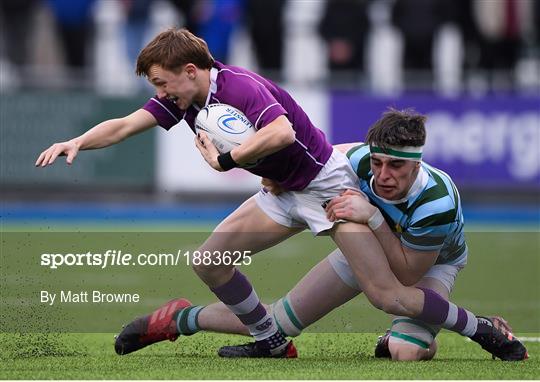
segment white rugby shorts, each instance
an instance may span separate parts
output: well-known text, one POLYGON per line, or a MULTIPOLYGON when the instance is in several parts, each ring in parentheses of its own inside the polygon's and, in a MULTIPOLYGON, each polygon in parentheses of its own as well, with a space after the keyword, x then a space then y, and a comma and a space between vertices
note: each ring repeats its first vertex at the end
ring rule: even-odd
POLYGON ((332 228, 335 222, 331 222, 327 219, 323 204, 348 189, 359 190, 359 181, 346 155, 334 149, 331 156, 319 173, 303 191, 290 191, 275 195, 263 189, 255 196, 257 204, 271 219, 280 224, 287 227, 309 228, 315 236, 332 228))
MULTIPOLYGON (((390 331, 390 342, 417 346, 423 349, 429 349, 433 341, 441 328, 440 326, 427 324, 418 320, 394 315, 390 331)), ((447 295, 450 295, 454 285, 457 274, 464 267, 461 265, 437 264, 431 267, 422 278, 432 278, 437 280, 444 285, 447 290, 447 295)), ((336 249, 327 257, 331 265, 342 281, 350 287, 357 290, 361 290, 351 269, 345 257, 339 249, 336 249)))
MULTIPOLYGON (((361 290, 352 271, 346 258, 339 249, 335 249, 327 258, 335 271, 345 284, 356 290, 361 290)), ((463 267, 458 265, 440 264, 436 264, 431 267, 422 278, 428 277, 433 278, 441 282, 446 288, 450 294, 453 288, 457 274, 463 267)))

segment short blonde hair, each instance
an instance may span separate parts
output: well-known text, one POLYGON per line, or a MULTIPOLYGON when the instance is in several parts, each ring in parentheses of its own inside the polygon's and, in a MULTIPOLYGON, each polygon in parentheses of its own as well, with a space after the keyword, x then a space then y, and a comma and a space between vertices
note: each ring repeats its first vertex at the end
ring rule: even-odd
POLYGON ((214 60, 205 41, 190 32, 184 28, 171 28, 159 34, 142 49, 137 59, 136 68, 136 74, 139 76, 147 76, 151 66, 156 64, 167 70, 174 71, 179 71, 185 64, 192 63, 199 68, 204 69, 210 69, 214 63, 214 60))

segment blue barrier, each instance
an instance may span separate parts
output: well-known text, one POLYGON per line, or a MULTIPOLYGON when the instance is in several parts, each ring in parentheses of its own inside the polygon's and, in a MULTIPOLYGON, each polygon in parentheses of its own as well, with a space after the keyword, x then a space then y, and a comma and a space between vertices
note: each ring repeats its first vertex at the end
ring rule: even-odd
MULTIPOLYGON (((116 222, 135 223, 139 221, 144 223, 155 222, 169 223, 173 222, 186 223, 219 222, 233 211, 238 205, 231 203, 204 204, 168 203, 77 203, 64 202, 46 203, 35 202, 28 203, 15 202, 3 204, 0 219, 5 224, 27 221, 37 222, 42 221, 87 220, 106 223, 112 221, 116 222)), ((529 224, 537 224, 540 228, 540 205, 478 205, 472 204, 463 206, 466 223, 529 224)))

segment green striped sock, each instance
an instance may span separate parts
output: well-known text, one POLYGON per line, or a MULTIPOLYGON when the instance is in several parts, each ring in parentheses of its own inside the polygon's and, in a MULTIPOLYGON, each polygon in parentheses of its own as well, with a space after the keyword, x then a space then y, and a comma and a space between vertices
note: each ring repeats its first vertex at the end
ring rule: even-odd
POLYGON ((424 349, 429 349, 430 344, 422 340, 416 338, 409 335, 393 331, 392 330, 390 336, 397 338, 398 338, 416 345, 424 349))
POLYGON ((178 333, 182 335, 191 335, 196 333, 201 330, 198 324, 198 316, 200 312, 205 306, 190 306, 180 310, 176 314, 175 321, 176 321, 178 333))
POLYGON ((301 333, 304 328, 304 326, 297 317, 290 303, 289 296, 287 295, 274 303, 271 308, 272 314, 278 328, 281 333, 285 336, 297 336, 301 333))

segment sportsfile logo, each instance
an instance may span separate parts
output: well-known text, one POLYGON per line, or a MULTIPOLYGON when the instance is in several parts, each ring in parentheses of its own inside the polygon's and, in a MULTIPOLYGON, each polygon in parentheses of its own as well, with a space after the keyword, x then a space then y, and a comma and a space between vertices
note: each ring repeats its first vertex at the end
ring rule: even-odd
POLYGON ((100 253, 95 253, 90 251, 79 253, 42 253, 40 256, 40 265, 52 269, 57 269, 61 267, 86 266, 91 266, 103 269, 108 267, 121 266, 178 266, 184 264, 188 266, 208 265, 227 266, 233 265, 235 266, 251 264, 251 251, 192 251, 179 249, 176 253, 172 252, 158 252, 131 254, 119 249, 109 249, 100 253))

